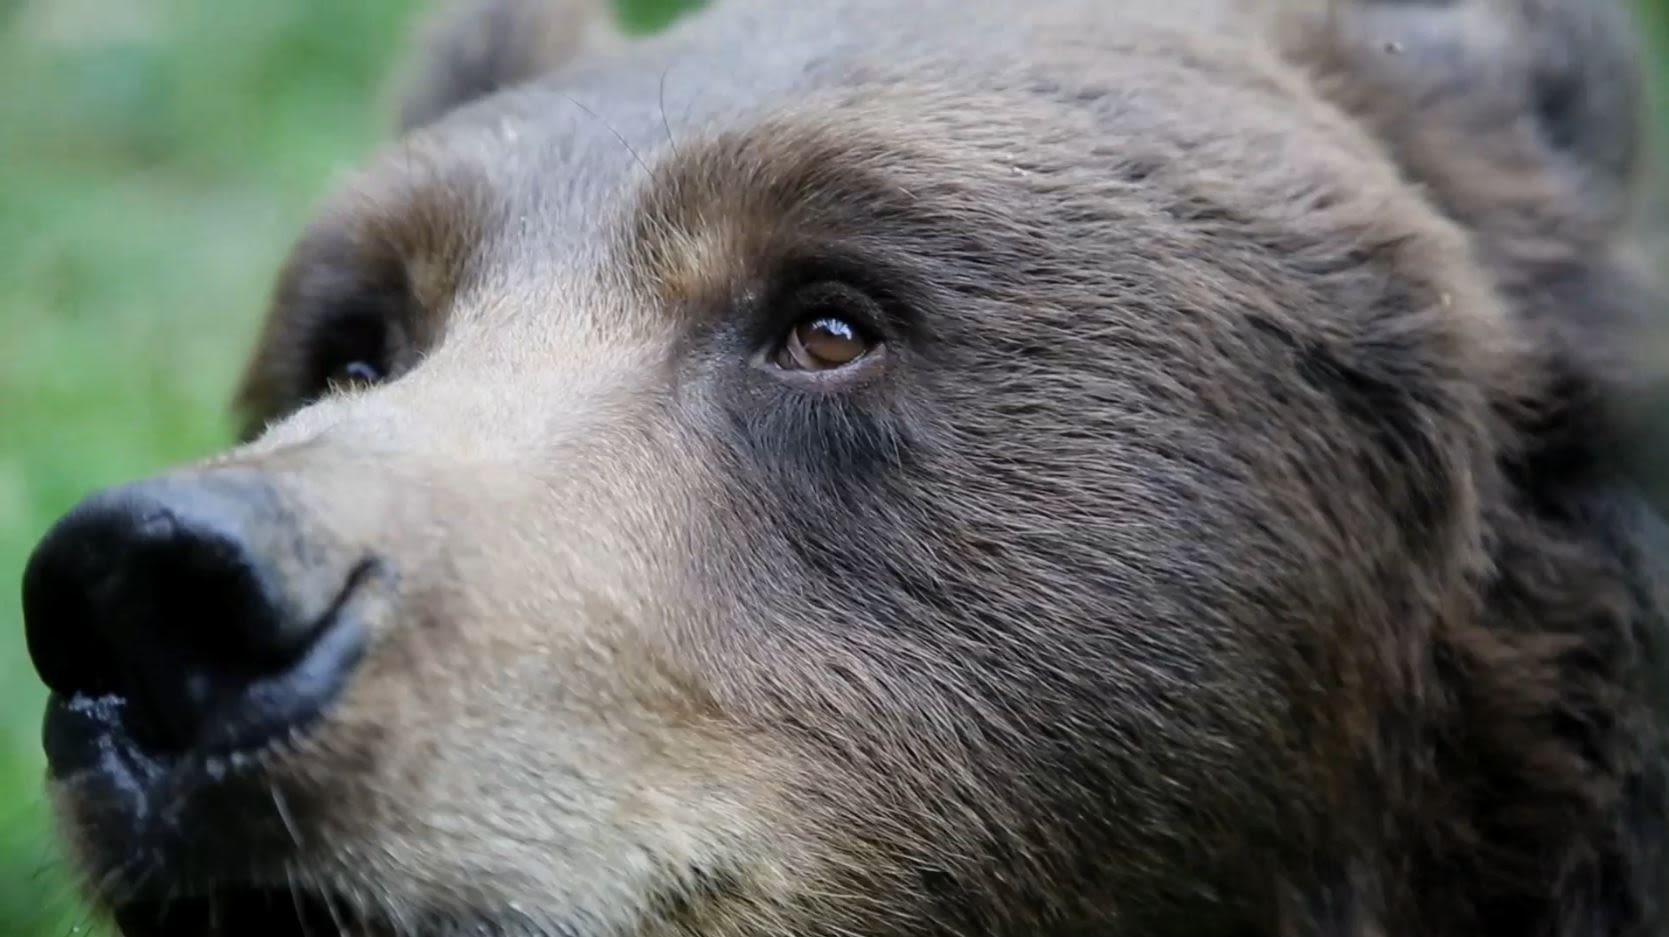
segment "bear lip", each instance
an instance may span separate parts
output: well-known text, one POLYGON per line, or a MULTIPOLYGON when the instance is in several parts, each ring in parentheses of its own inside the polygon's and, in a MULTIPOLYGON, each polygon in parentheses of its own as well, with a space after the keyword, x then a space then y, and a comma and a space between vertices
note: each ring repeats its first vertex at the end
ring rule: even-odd
POLYGON ((222 706, 212 728, 184 750, 159 749, 146 743, 127 712, 135 705, 124 693, 110 693, 98 696, 51 694, 42 724, 42 741, 52 778, 63 779, 99 772, 119 772, 124 765, 195 765, 215 779, 295 743, 320 722, 345 689, 365 654, 366 628, 358 616, 339 607, 321 629, 322 637, 292 667, 250 683, 222 706))
POLYGON ((123 937, 313 937, 317 935, 355 935, 359 937, 377 937, 394 932, 386 921, 354 911, 352 903, 336 896, 293 887, 227 887, 202 895, 166 901, 135 901, 115 907, 113 917, 123 937))
MULTIPOLYGON (((221 934, 207 914, 230 908, 249 917, 249 925, 232 926, 223 933, 307 937, 340 932, 338 928, 313 926, 323 899, 292 900, 286 887, 271 890, 284 901, 267 901, 263 887, 221 878, 227 870, 260 872, 269 881, 300 853, 309 818, 290 808, 304 806, 307 790, 286 780, 282 770, 322 722, 362 652, 366 628, 350 615, 332 625, 333 633, 290 671, 317 680, 317 656, 342 679, 307 712, 287 711, 282 722, 247 721, 184 751, 154 750, 132 731, 127 719, 128 701, 116 693, 99 696, 53 694, 48 700, 42 731, 52 782, 58 793, 61 820, 75 841, 91 880, 100 881, 103 903, 115 912, 125 934, 221 934), (272 911, 260 915, 246 909, 271 904, 272 911), (270 918, 276 922, 266 931, 253 926, 270 918)), ((356 934, 379 933, 361 928, 356 934)))

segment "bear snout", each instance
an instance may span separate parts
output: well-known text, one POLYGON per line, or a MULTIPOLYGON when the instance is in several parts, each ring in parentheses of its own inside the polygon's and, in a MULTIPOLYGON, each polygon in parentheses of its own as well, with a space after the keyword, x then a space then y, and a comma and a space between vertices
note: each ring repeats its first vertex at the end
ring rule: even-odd
POLYGON ((377 562, 322 548, 259 471, 233 469, 151 479, 109 489, 86 498, 55 525, 37 546, 25 572, 23 599, 28 646, 36 668, 55 696, 45 732, 53 772, 61 777, 83 770, 98 747, 90 737, 114 732, 149 757, 213 756, 255 750, 314 721, 339 694, 363 654, 366 633, 348 604, 377 562))

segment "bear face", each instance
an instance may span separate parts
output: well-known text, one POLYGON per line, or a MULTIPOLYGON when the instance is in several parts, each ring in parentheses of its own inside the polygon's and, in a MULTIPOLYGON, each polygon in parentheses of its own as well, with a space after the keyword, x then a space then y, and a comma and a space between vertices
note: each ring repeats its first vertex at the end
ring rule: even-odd
POLYGON ((735 1, 654 40, 595 39, 574 5, 476 4, 442 25, 403 112, 408 132, 326 205, 291 257, 242 395, 248 439, 225 455, 84 503, 46 539, 25 578, 31 649, 55 696, 47 727, 55 800, 78 856, 127 934, 1085 934, 1661 933, 1664 923, 1663 591, 1650 571, 1654 519, 1609 467, 1600 348, 1645 293, 1630 254, 1628 127, 1605 69, 1548 112, 1580 133, 1468 122, 1539 98, 1501 77, 1552 67, 1502 54, 1564 15, 1598 36, 1575 59, 1627 72, 1611 21, 1532 3, 1292 5, 1273 12, 1225 2, 908 5, 849 0, 803 11, 735 1), (1544 297, 1571 283, 1617 308, 1586 332, 1544 297), (1420 83, 1482 60, 1493 80, 1444 100, 1420 83), (1435 143, 1489 131, 1445 163, 1435 143), (1461 184, 1486 165, 1497 187, 1461 184))

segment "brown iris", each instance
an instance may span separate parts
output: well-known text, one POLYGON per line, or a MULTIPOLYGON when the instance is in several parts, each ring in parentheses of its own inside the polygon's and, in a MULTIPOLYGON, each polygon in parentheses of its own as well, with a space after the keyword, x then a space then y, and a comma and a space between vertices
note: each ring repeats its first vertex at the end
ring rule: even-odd
POLYGON ((824 371, 842 367, 858 360, 871 350, 871 342, 850 322, 835 316, 820 316, 805 319, 790 330, 776 356, 778 366, 788 370, 824 371))

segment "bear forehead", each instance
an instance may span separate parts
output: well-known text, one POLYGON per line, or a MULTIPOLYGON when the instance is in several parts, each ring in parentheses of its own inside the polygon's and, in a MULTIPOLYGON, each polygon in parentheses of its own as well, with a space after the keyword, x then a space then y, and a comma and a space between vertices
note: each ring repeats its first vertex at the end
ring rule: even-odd
MULTIPOLYGON (((396 143, 333 203, 297 251, 300 258, 327 256, 360 268, 399 267, 422 308, 446 310, 460 290, 503 289, 507 283, 589 279, 632 288, 662 310, 730 289, 779 257, 837 242, 876 254, 972 225, 1002 228, 1005 199, 1057 195, 1086 181, 1077 172, 1145 177, 1168 163, 1175 174, 1262 171, 1256 144, 1242 144, 1247 127, 1264 127, 1259 135, 1317 128, 1267 61, 1196 68, 1158 31, 1146 41, 1128 36, 1090 73, 1065 61, 1039 64, 1018 43, 971 61, 950 41, 930 54, 889 59, 886 46, 823 45, 741 63, 734 72, 687 74, 684 66, 713 58, 701 42, 644 49, 644 54, 581 67, 468 105, 396 143)), ((1083 194, 1110 205, 1141 194, 1100 186, 1083 194)), ((1044 222, 1070 225, 1103 220, 1069 212, 1044 222)))

